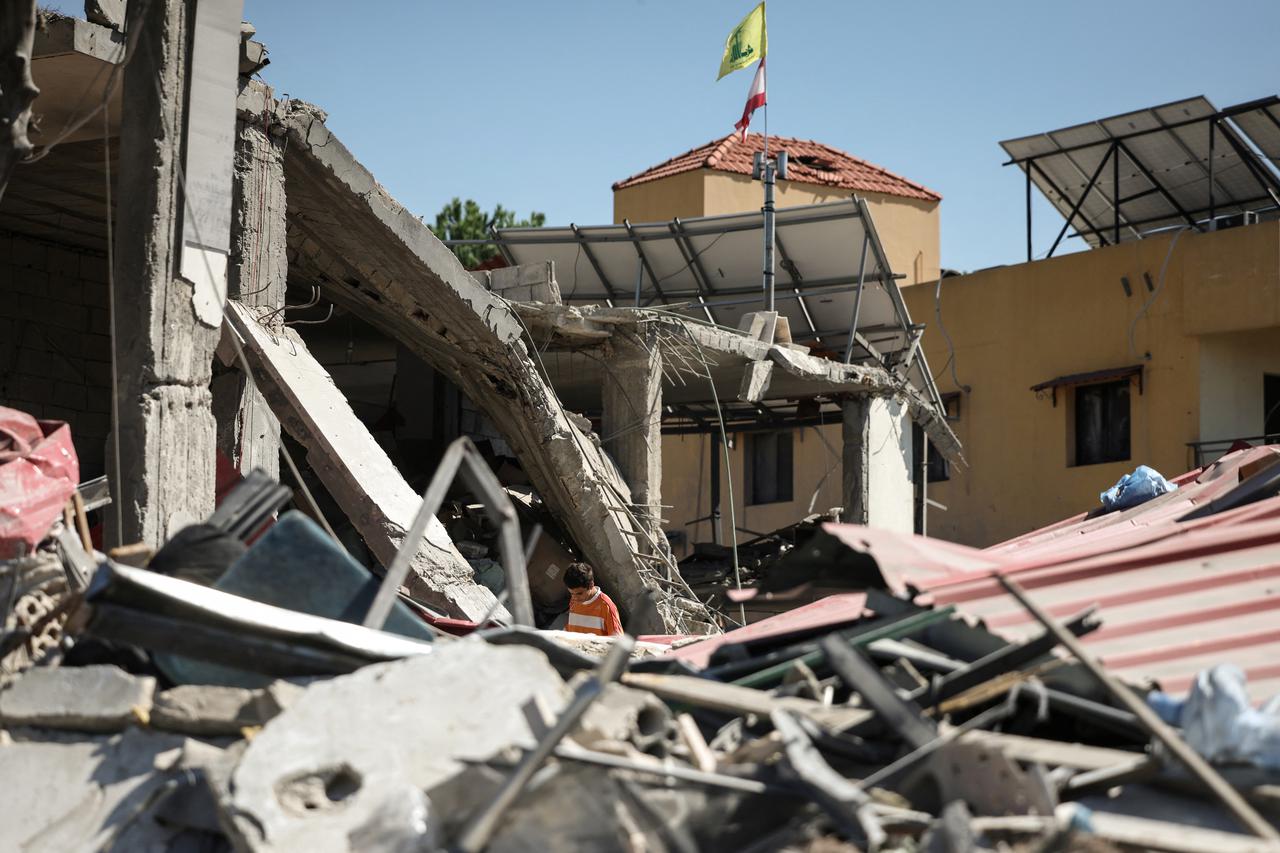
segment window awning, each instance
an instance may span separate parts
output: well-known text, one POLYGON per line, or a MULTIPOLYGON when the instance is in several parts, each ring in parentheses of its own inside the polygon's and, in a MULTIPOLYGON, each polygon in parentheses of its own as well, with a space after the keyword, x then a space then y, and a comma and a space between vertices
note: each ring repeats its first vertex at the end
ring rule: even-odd
POLYGON ((1060 387, 1068 387, 1137 377, 1139 394, 1143 394, 1143 379, 1144 365, 1139 364, 1060 376, 1031 386, 1030 390, 1039 395, 1046 391, 1050 392, 1056 407, 1056 390, 1060 387))

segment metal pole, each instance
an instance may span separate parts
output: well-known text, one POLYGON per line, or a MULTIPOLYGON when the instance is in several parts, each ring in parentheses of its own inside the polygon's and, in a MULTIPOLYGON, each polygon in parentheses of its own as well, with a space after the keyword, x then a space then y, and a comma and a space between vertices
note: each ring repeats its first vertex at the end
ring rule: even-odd
POLYGON ((860 304, 864 288, 865 266, 870 239, 870 235, 864 231, 864 238, 862 246, 856 293, 848 340, 844 357, 844 364, 851 363, 852 354, 856 339, 856 333, 860 310, 860 304))
POLYGON ((764 267, 763 272, 764 310, 771 312, 775 310, 774 285, 775 208, 774 198, 775 170, 773 163, 766 156, 763 165, 764 203, 763 211, 764 231, 764 267))
POLYGON ((1120 234, 1121 222, 1120 205, 1119 182, 1120 178, 1119 163, 1119 152, 1113 149, 1112 156, 1113 178, 1113 212, 1114 242, 1117 246, 1120 242, 1120 234))
POLYGON ((1029 162, 1026 169, 1026 188, 1025 192, 1026 222, 1026 244, 1027 262, 1033 261, 1032 243, 1032 183, 1031 166, 1029 162))
POLYGON ((1059 624, 1031 599, 1017 582, 1007 575, 996 575, 1004 588, 1068 650, 1123 706, 1137 717, 1140 724, 1145 728, 1231 811, 1239 823, 1260 838, 1280 842, 1280 834, 1265 820, 1197 753, 1180 737, 1165 724, 1146 703, 1104 669, 1084 648, 1074 635, 1059 624))
POLYGON ((710 436, 711 446, 710 473, 710 519, 712 527, 712 540, 714 544, 722 544, 723 539, 721 527, 720 492, 721 451, 719 433, 713 431, 710 436))
POLYGON ((1211 223, 1215 218, 1216 210, 1215 189, 1214 185, 1215 175, 1215 154, 1216 132, 1217 122, 1212 120, 1209 124, 1209 219, 1211 223))
POLYGON ((641 307, 642 299, 642 290, 643 284, 644 266, 642 261, 638 258, 637 263, 637 274, 635 288, 635 308, 641 307))

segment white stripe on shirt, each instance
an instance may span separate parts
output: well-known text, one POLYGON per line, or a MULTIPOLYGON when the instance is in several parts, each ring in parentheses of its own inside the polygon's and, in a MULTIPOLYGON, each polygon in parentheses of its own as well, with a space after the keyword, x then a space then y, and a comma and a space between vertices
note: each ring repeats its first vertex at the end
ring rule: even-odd
POLYGON ((581 614, 570 611, 567 624, 574 626, 604 630, 604 618, 581 614))

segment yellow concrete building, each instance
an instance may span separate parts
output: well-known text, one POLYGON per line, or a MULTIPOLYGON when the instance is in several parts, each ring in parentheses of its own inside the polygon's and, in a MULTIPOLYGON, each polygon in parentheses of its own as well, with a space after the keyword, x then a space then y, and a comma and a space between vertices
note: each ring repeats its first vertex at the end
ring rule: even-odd
MULTIPOLYGON (((776 196, 778 208, 842 200, 857 195, 866 201, 893 270, 904 276, 899 285, 935 281, 939 273, 939 194, 892 172, 821 143, 782 137, 769 137, 770 156, 783 149, 788 153, 788 179, 777 181, 776 196)), ((740 540, 793 523, 814 512, 822 513, 841 504, 841 426, 837 424, 778 432, 730 435, 729 470, 720 465, 721 531, 728 542, 731 497, 740 540), (777 478, 752 476, 764 459, 777 478), (776 486, 764 491, 756 483, 776 479, 776 486)), ((614 220, 637 223, 758 210, 762 205, 761 184, 751 178, 753 155, 763 151, 763 137, 750 133, 744 142, 732 133, 614 184, 614 220)), ((668 531, 683 531, 688 543, 712 541, 712 526, 709 520, 712 455, 720 453, 715 437, 704 434, 663 436, 662 492, 668 531)), ((902 466, 904 457, 910 458, 910 435, 896 432, 883 438, 902 452, 883 454, 883 464, 902 466)), ((912 485, 905 471, 880 478, 880 482, 899 482, 905 493, 895 506, 910 506, 912 485)), ((876 519, 876 503, 871 504, 872 522, 910 531, 911 519, 898 512, 892 518, 876 519)))
MULTIPOLYGON (((1215 457, 1238 439, 1280 438, 1280 224, 1227 210, 1221 194, 1202 209, 1161 189, 1125 140, 1097 143, 1095 186, 1083 187, 1087 203, 1079 206, 1034 174, 1037 185, 1095 249, 945 278, 938 289, 938 196, 909 181, 907 194, 851 188, 833 149, 795 140, 776 140, 798 162, 817 163, 812 145, 826 152, 818 167, 779 184, 780 205, 809 204, 858 194, 868 200, 913 321, 927 325, 921 342, 969 465, 930 467, 929 498, 945 507, 928 509, 928 535, 978 546, 994 544, 1099 505, 1099 493, 1142 463, 1172 477, 1215 457), (1126 197, 1150 203, 1165 192, 1169 207, 1143 227, 1126 197), (1120 214, 1103 202, 1118 195, 1102 180, 1113 175, 1120 188, 1120 214), (937 322, 935 298, 939 293, 942 319, 954 345, 953 351, 937 322), (1115 171, 1104 169, 1106 155, 1120 160, 1115 171)), ((615 220, 642 221, 753 210, 760 206, 760 185, 750 179, 751 145, 742 148, 727 137, 614 185, 615 220)), ((738 528, 764 533, 841 504, 841 429, 832 425, 795 430, 790 437, 791 480, 777 501, 754 501, 750 484, 755 436, 731 436, 731 477, 720 471, 725 532, 730 484, 738 528)), ((707 516, 713 440, 706 435, 664 436, 663 492, 669 531, 684 530, 690 543, 711 539, 707 516)), ((884 170, 847 158, 875 175, 888 176, 884 170)), ((1202 189, 1183 176, 1183 187, 1202 189)))
MULTIPOLYGON (((866 201, 893 270, 906 276, 900 285, 936 280, 939 274, 939 193, 837 149, 816 142, 782 137, 769 137, 770 156, 783 149, 789 154, 789 179, 776 182, 777 207, 806 205, 850 198, 854 193, 866 201)), ((614 184, 614 223, 637 223, 760 210, 762 203, 761 184, 751 178, 753 156, 763 150, 763 136, 749 133, 745 142, 732 133, 614 184)))
POLYGON ((952 427, 964 445, 969 467, 952 467, 948 481, 929 483, 929 495, 949 509, 929 513, 929 535, 973 545, 989 545, 1099 505, 1099 493, 1141 463, 1172 477, 1225 450, 1235 440, 1280 431, 1275 409, 1280 403, 1280 223, 1273 221, 1206 233, 1183 231, 1068 255, 942 279, 940 302, 943 322, 954 343, 954 372, 941 370, 952 353, 935 319, 935 285, 903 289, 913 319, 930 323, 922 340, 940 390, 951 398, 952 427), (1089 415, 1101 415, 1101 429, 1083 435, 1089 415))

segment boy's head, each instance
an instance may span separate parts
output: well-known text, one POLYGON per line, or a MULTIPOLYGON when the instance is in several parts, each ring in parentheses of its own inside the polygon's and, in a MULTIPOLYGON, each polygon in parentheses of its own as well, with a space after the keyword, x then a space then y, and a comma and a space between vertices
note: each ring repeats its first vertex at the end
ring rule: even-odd
POLYGON ((591 595, 595 588, 594 574, 591 566, 581 562, 574 562, 569 565, 564 574, 563 581, 570 594, 571 601, 579 601, 591 595))

